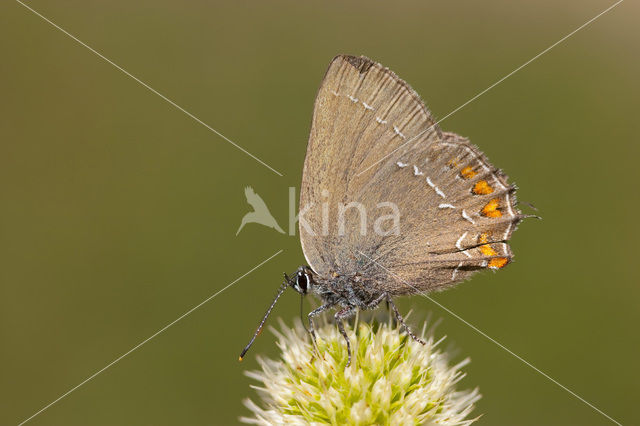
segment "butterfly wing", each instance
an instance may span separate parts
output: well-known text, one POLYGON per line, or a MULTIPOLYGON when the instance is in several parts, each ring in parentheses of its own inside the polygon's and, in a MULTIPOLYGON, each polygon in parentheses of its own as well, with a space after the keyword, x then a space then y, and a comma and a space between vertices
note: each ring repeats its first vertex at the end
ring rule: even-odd
POLYGON ((521 216, 514 206, 513 188, 506 183, 506 177, 492 167, 478 149, 459 136, 441 131, 417 93, 391 71, 367 58, 341 55, 333 59, 323 80, 316 99, 309 142, 304 165, 300 202, 300 233, 302 247, 309 266, 323 277, 360 274, 380 289, 395 295, 442 288, 460 281, 483 267, 503 267, 512 257, 507 241, 521 216))

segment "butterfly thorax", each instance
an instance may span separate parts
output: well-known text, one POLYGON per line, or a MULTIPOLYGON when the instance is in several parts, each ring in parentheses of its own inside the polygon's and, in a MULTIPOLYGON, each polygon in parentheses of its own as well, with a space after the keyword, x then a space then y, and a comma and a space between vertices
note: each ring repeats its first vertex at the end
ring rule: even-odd
POLYGON ((382 294, 379 290, 374 289, 360 274, 343 275, 333 274, 328 279, 313 273, 311 289, 315 295, 321 299, 326 304, 337 304, 345 307, 350 306, 354 306, 363 309, 367 309, 375 307, 371 305, 374 301, 379 299, 382 294))

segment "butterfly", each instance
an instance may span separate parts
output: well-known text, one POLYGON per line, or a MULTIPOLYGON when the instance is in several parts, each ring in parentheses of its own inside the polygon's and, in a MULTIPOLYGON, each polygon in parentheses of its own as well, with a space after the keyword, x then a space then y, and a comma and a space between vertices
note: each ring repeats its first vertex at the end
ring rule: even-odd
POLYGON ((349 366, 351 359, 351 346, 343 322, 360 310, 374 309, 382 302, 388 303, 396 318, 413 340, 425 344, 408 327, 393 301, 397 297, 443 290, 463 281, 479 270, 504 268, 514 257, 507 241, 525 216, 517 209, 514 185, 508 183, 506 175, 494 167, 477 147, 460 135, 442 131, 417 93, 392 71, 364 56, 338 55, 331 61, 317 94, 301 184, 299 227, 301 244, 307 264, 285 279, 252 338, 240 355, 241 360, 260 332, 280 296, 289 286, 302 295, 315 294, 323 304, 308 314, 309 331, 315 344, 314 317, 328 309, 335 309, 334 318, 346 342, 349 366), (368 213, 387 208, 387 214, 377 218, 372 227, 368 213))

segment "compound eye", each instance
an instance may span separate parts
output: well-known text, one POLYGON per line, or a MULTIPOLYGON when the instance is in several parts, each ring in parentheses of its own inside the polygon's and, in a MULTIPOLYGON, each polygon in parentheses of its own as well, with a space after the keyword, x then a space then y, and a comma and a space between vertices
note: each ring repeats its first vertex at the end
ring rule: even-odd
POLYGON ((297 278, 297 284, 300 289, 305 293, 307 292, 308 284, 308 280, 306 274, 300 273, 298 273, 297 278))

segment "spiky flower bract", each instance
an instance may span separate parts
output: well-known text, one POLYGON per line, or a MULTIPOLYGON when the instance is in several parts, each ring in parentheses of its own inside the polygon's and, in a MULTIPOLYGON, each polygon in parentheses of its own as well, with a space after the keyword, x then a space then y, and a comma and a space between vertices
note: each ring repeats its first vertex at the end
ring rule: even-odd
POLYGON ((246 372, 247 376, 261 383, 255 387, 260 398, 259 403, 247 398, 244 403, 253 413, 253 417, 241 417, 242 422, 261 425, 280 425, 285 424, 308 425, 330 424, 335 425, 417 425, 426 424, 451 425, 469 425, 476 419, 467 419, 480 395, 478 390, 455 391, 455 385, 465 374, 459 369, 468 363, 467 359, 451 367, 448 355, 438 349, 432 335, 425 337, 426 345, 419 344, 393 326, 383 323, 359 323, 355 330, 346 327, 353 346, 353 361, 346 369, 347 355, 345 342, 334 324, 324 324, 317 331, 319 356, 314 349, 307 332, 298 320, 293 330, 280 321, 281 331, 272 330, 277 337, 282 356, 278 361, 257 357, 262 370, 246 372))

